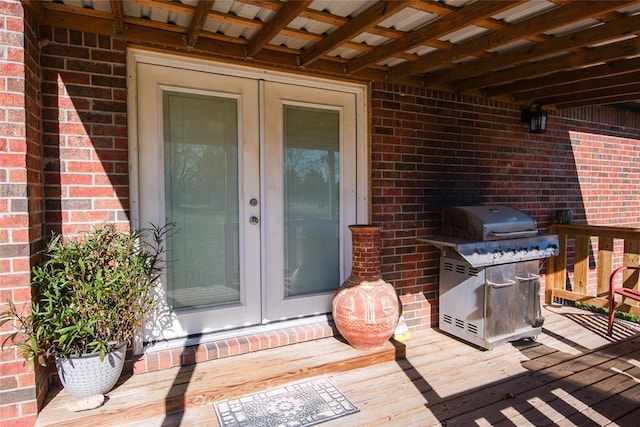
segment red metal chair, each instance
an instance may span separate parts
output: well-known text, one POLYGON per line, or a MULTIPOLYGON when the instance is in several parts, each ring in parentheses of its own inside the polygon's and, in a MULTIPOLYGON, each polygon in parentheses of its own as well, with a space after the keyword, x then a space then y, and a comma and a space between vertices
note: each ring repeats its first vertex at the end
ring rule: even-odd
POLYGON ((614 288, 614 278, 616 274, 627 269, 634 270, 640 270, 640 266, 622 266, 617 268, 611 273, 609 281, 609 294, 608 298, 609 302, 609 311, 607 335, 611 337, 615 313, 615 295, 617 294, 623 296, 623 298, 629 298, 640 302, 640 290, 631 289, 622 287, 614 288))

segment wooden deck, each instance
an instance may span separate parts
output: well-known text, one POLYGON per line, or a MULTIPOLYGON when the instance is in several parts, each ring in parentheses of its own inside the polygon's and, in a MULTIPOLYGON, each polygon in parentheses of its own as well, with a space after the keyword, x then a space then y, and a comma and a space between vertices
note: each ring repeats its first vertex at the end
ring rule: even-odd
POLYGON ((327 376, 359 408, 361 412, 321 425, 326 426, 523 426, 638 426, 640 421, 640 327, 616 321, 613 338, 606 337, 606 320, 604 316, 566 307, 551 306, 544 309, 545 321, 543 332, 536 342, 525 341, 501 345, 490 351, 483 351, 435 330, 413 332, 409 342, 389 344, 379 351, 364 352, 353 349, 337 339, 331 338, 204 363, 193 366, 125 378, 109 395, 109 399, 101 408, 79 413, 70 412, 66 407, 70 399, 65 391, 55 390, 39 417, 37 426, 218 426, 212 402, 316 376, 327 376))

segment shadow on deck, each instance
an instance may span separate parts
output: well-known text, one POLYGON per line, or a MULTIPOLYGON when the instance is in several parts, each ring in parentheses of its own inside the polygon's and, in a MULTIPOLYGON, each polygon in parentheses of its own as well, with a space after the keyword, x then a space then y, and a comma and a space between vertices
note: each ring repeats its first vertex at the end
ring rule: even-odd
POLYGON ((549 306, 543 311, 546 319, 542 333, 536 342, 522 341, 501 345, 490 351, 483 351, 433 329, 413 332, 411 340, 405 343, 390 342, 381 349, 373 351, 357 351, 338 339, 329 338, 202 363, 197 365, 123 378, 102 408, 75 414, 66 408, 71 398, 65 391, 53 390, 38 420, 38 426, 73 426, 82 425, 105 426, 218 426, 212 402, 316 376, 327 376, 360 409, 359 413, 323 425, 330 426, 395 426, 464 425, 493 426, 534 425, 635 426, 640 415, 640 327, 622 322, 615 323, 613 337, 606 337, 606 317, 567 307, 549 306))

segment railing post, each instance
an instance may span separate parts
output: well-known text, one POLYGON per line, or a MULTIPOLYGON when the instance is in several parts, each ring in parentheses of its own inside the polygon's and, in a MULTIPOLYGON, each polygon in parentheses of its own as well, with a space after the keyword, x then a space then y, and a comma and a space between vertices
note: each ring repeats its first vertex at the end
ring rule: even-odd
MULTIPOLYGON (((556 257, 547 258, 546 265, 545 292, 545 303, 550 305, 553 301, 553 297, 555 285, 556 257)), ((552 234, 556 234, 555 225, 548 226, 548 233, 552 234)))
POLYGON ((559 254, 555 257, 548 259, 547 264, 545 302, 548 304, 552 304, 557 290, 565 290, 567 254, 567 234, 559 231, 555 225, 551 225, 549 228, 549 233, 558 235, 559 245, 559 254))
POLYGON ((587 234, 575 234, 575 246, 574 250, 575 254, 574 261, 574 283, 572 292, 580 294, 587 295, 589 267, 590 239, 587 234))
MULTIPOLYGON (((640 266, 640 240, 632 239, 625 239, 624 246, 623 265, 628 266, 640 266)), ((637 270, 626 270, 623 274, 623 286, 627 288, 639 290, 639 282, 640 272, 637 270)), ((640 303, 637 301, 628 301, 629 305, 632 306, 639 307, 640 303)))
POLYGON ((613 258, 614 240, 612 237, 604 236, 599 236, 598 247, 597 272, 597 296, 602 297, 606 297, 609 292, 609 279, 613 269, 613 258))

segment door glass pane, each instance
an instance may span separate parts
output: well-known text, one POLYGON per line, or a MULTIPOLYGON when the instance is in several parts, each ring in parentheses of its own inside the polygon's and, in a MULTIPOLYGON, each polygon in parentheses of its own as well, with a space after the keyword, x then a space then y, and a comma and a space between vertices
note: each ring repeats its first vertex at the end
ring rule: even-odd
POLYGON ((170 92, 165 92, 163 98, 164 106, 165 199, 167 220, 176 224, 175 232, 168 240, 167 296, 170 306, 177 310, 224 304, 238 303, 240 299, 239 276, 238 167, 237 100, 218 97, 170 92))
POLYGON ((286 297, 325 292, 337 289, 340 284, 339 257, 339 192, 340 176, 339 163, 340 115, 338 111, 325 110, 295 106, 284 106, 284 222, 286 297))

